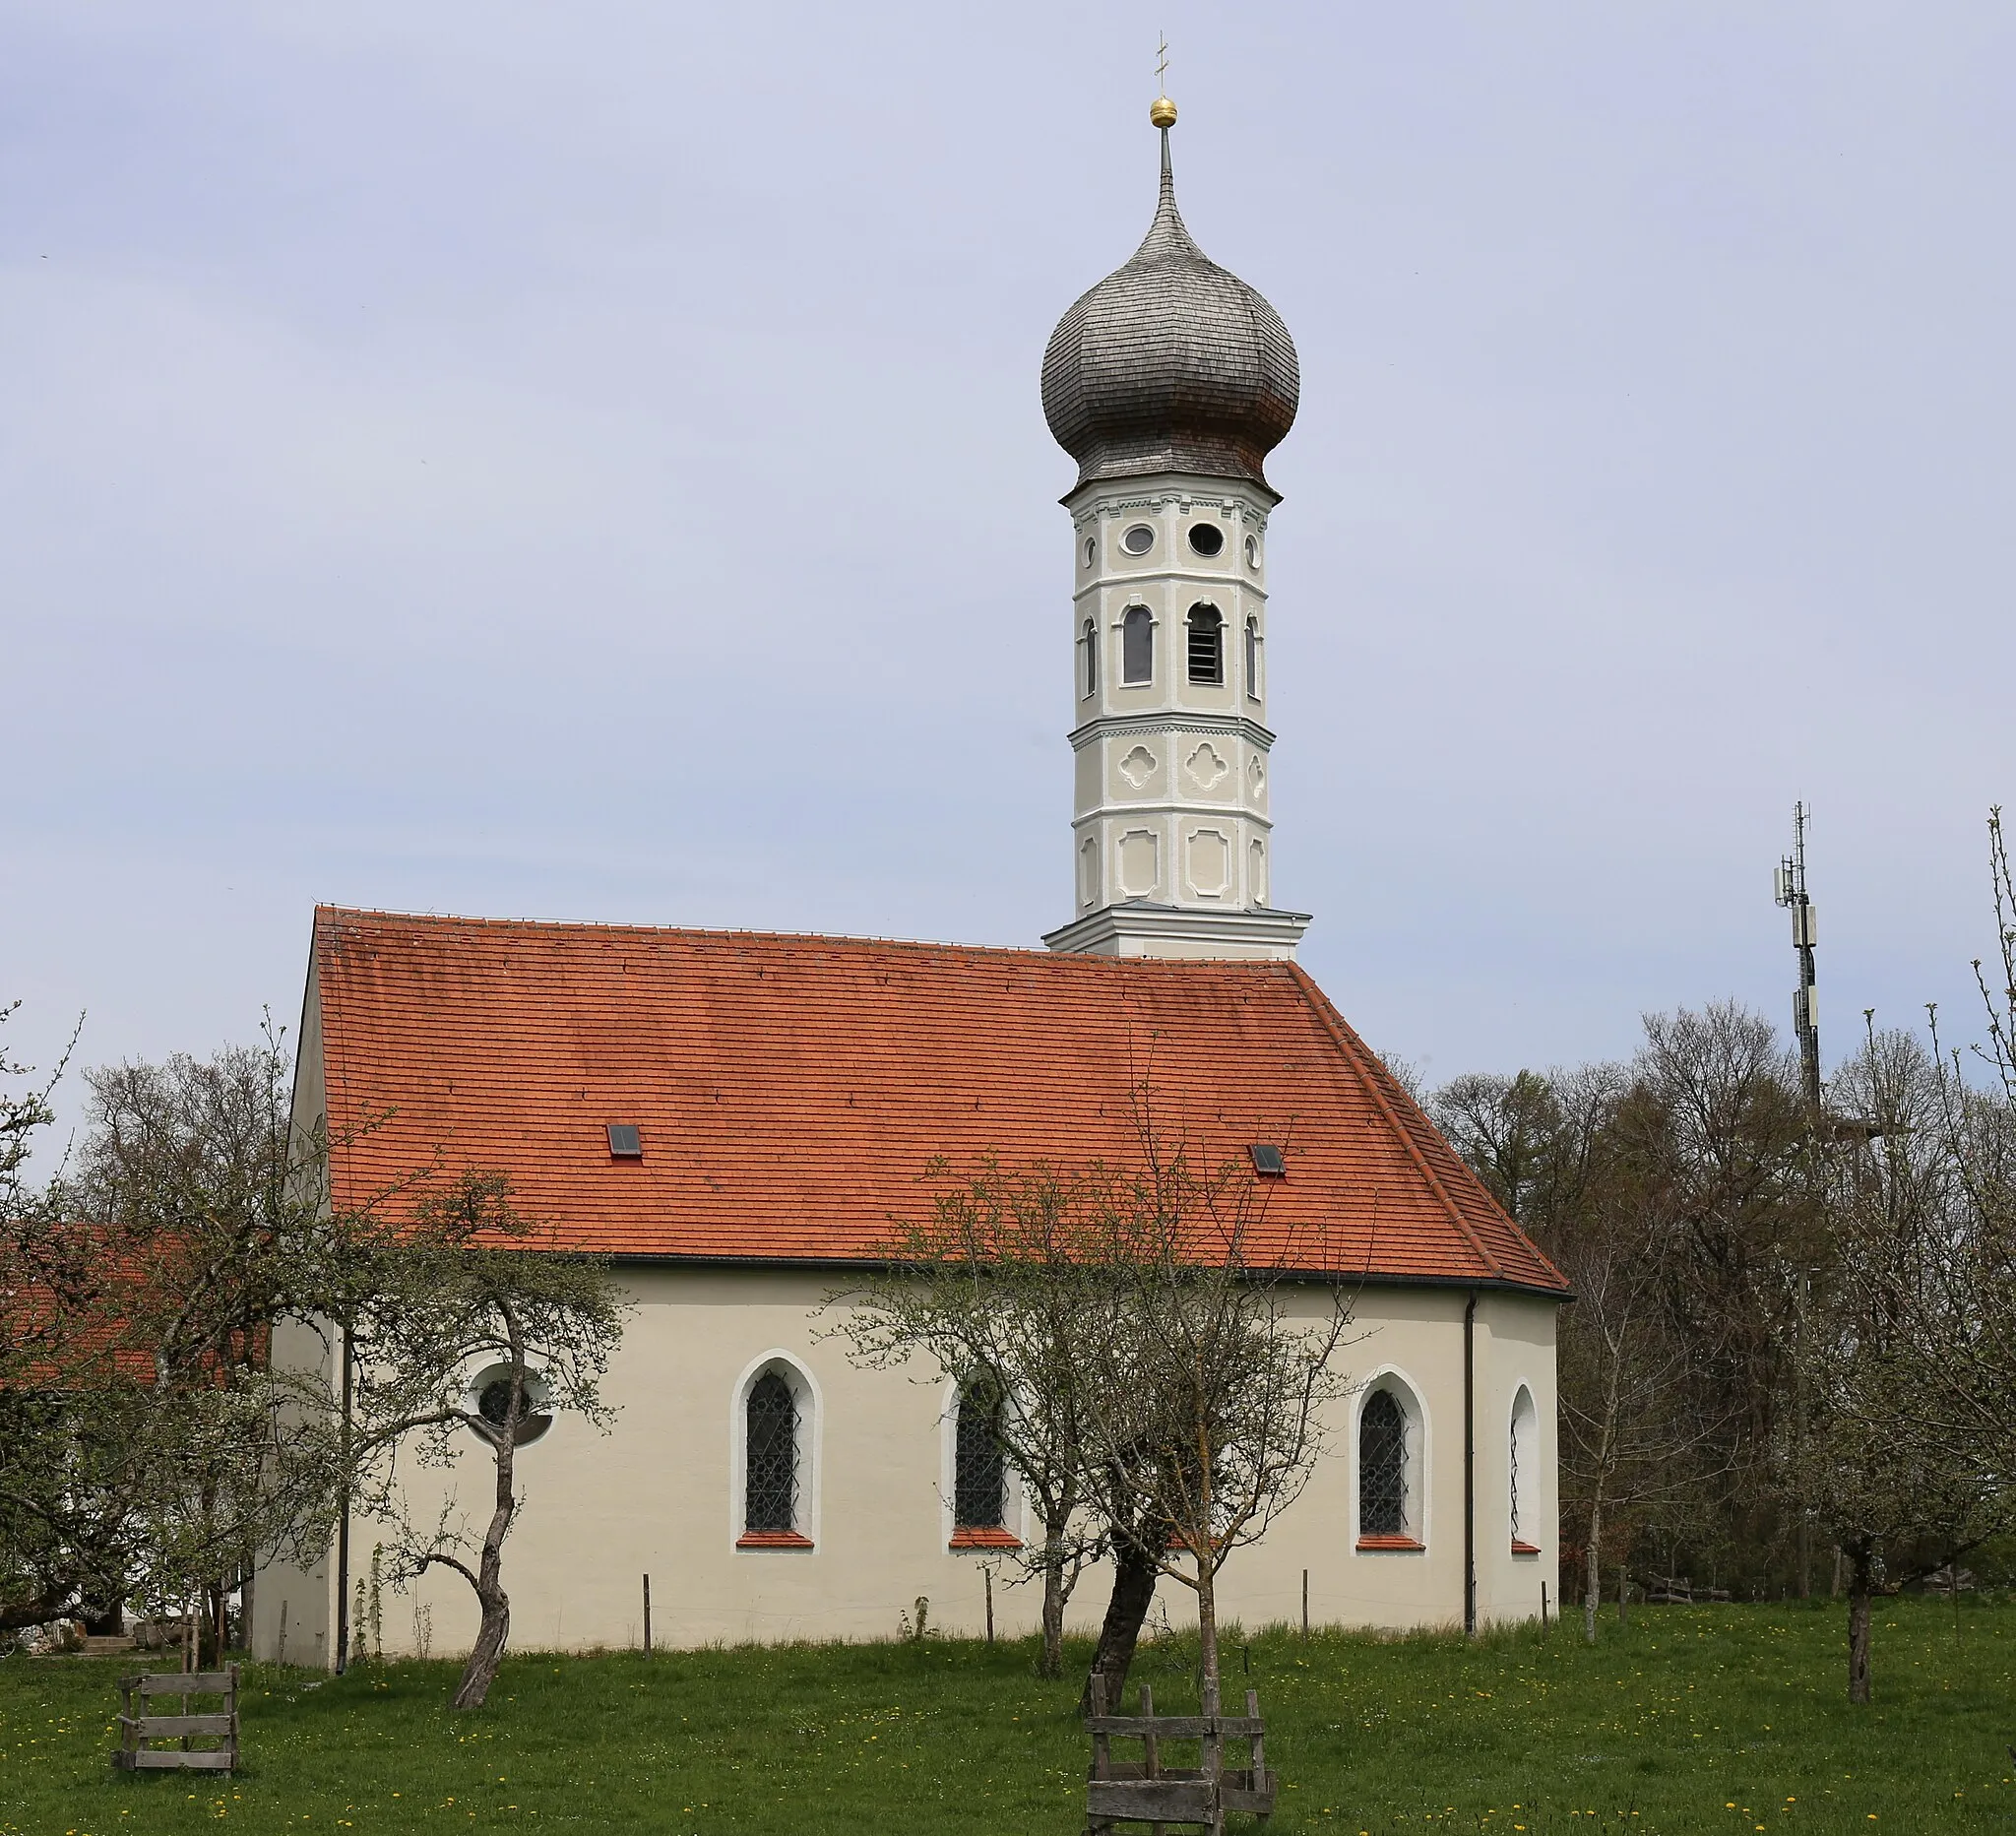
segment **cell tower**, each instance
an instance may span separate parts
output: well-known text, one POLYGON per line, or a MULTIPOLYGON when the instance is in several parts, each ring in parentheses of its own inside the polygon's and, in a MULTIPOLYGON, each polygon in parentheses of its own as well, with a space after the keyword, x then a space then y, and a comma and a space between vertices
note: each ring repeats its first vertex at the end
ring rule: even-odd
POLYGON ((1802 801, 1795 804, 1795 845, 1793 853, 1782 859, 1775 876, 1775 902, 1791 912, 1793 941, 1798 965, 1798 981, 1794 999, 1794 1029, 1799 1050, 1803 1090, 1809 1109, 1817 1118, 1822 1107, 1820 1062, 1815 981, 1816 910, 1808 896, 1804 834, 1808 813, 1802 801))

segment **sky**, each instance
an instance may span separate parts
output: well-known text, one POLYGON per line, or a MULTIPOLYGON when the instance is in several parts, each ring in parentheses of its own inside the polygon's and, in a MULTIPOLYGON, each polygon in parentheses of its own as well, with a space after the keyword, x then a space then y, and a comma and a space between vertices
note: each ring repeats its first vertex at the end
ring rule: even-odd
POLYGON ((1135 247, 1155 204, 1154 45, 1167 32, 1178 196, 1199 243, 1270 297, 1299 344, 1300 419, 1270 464, 1276 903, 1315 914, 1301 959, 1372 1044, 1443 1078, 1629 1052, 1645 1012, 1733 997, 1783 1020, 1796 972, 1770 876, 1806 799, 1828 1056, 1850 1049, 1861 1011, 1971 1022, 1969 960, 1992 947, 1983 819, 2016 785, 2011 749, 2016 10, 1997 4, 1359 4, 744 5, 0 0, 0 992, 15 1052, 46 1066, 81 1014, 80 1064, 211 1048, 297 1017, 312 905, 837 932, 1029 946, 1070 917, 1071 467, 1042 424, 1037 371, 1055 319, 1135 247))

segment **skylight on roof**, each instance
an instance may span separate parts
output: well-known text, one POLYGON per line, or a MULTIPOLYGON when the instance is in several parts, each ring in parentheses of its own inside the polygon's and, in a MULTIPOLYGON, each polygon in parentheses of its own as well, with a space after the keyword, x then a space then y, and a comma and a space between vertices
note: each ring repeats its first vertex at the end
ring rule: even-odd
POLYGON ((1256 1173, 1264 1177, 1284 1177, 1286 1171, 1284 1151, 1280 1146, 1266 1143, 1255 1143, 1248 1148, 1256 1173))
POLYGON ((609 1153, 613 1159, 642 1159, 641 1129, 636 1124, 610 1123, 606 1128, 609 1153))

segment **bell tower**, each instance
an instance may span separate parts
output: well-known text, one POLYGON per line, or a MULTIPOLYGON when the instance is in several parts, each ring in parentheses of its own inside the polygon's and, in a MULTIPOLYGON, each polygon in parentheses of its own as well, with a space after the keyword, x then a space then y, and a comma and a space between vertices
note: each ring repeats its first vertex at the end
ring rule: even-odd
POLYGON ((1153 223, 1134 257, 1075 302, 1050 339, 1042 369, 1042 404, 1051 432, 1081 468, 1064 504, 1072 524, 1073 919, 1043 938, 1052 950, 1166 957, 1292 957, 1309 918, 1273 906, 1266 565, 1269 518, 1280 499, 1267 483, 1262 462, 1292 425, 1300 389, 1295 349, 1284 324, 1261 294, 1202 255, 1176 208, 1168 141, 1177 111, 1165 95, 1150 110, 1162 140, 1161 193, 1153 223))

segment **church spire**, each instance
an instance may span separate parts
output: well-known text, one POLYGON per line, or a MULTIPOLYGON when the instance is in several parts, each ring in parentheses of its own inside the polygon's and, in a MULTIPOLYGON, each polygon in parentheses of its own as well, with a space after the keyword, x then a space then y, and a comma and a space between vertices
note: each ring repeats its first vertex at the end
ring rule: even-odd
POLYGON ((1292 427, 1300 394, 1297 356, 1285 325, 1260 293, 1203 255, 1176 208, 1169 141, 1177 109, 1165 94, 1149 110, 1162 142, 1159 200, 1147 234, 1131 259, 1074 303, 1052 335, 1042 369, 1042 405, 1053 435, 1079 465, 1078 482, 1063 501, 1074 523, 1075 918, 1044 940, 1054 949, 1135 956, 1292 957, 1308 917, 1277 910, 1271 900, 1270 752, 1274 734, 1265 725, 1266 530, 1278 497, 1266 480, 1263 460, 1292 427))

